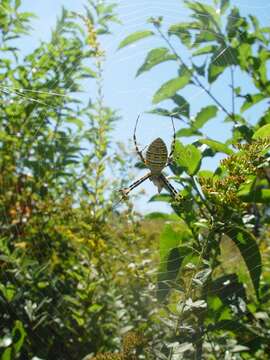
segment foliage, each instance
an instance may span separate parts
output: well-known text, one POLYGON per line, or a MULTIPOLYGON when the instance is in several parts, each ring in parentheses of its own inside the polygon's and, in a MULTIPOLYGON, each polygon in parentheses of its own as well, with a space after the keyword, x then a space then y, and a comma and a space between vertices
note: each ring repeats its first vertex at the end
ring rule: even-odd
POLYGON ((105 173, 106 166, 110 165, 123 173, 123 159, 115 155, 110 148, 110 133, 117 118, 116 112, 104 104, 103 87, 103 63, 106 55, 101 46, 100 35, 108 35, 111 21, 117 21, 114 5, 89 1, 85 15, 79 15, 64 9, 48 42, 42 42, 33 51, 22 58, 20 49, 17 45, 30 27, 31 14, 20 13, 20 1, 10 1, 4 1, 7 11, 0 19, 1 38, 0 137, 0 210, 1 214, 0 247, 0 311, 1 315, 0 336, 0 358, 4 360, 15 359, 76 359, 102 351, 114 351, 120 348, 122 335, 130 330, 143 329, 147 334, 153 321, 148 317, 153 308, 154 297, 144 291, 152 282, 150 249, 142 274, 137 256, 143 250, 137 240, 144 235, 138 219, 131 215, 131 210, 122 214, 112 211, 112 187, 121 182, 112 183, 105 173), (82 84, 86 81, 93 82, 96 95, 88 101, 81 100, 82 84), (18 61, 11 60, 13 54, 18 61))
MULTIPOLYGON (((231 7, 228 0, 215 0, 213 6, 197 1, 186 0, 185 3, 191 13, 188 21, 170 25, 166 32, 161 17, 148 19, 155 32, 150 34, 160 39, 160 48, 150 49, 136 76, 147 72, 164 61, 169 61, 176 70, 176 77, 165 82, 153 95, 152 104, 158 104, 164 101, 164 107, 156 107, 150 112, 167 117, 173 116, 186 125, 177 132, 178 139, 175 150, 174 163, 171 167, 176 182, 181 188, 177 198, 171 200, 174 211, 178 216, 177 220, 170 215, 154 213, 154 218, 167 219, 167 224, 160 238, 160 272, 158 278, 158 298, 161 306, 160 321, 167 324, 167 331, 162 340, 162 346, 152 346, 157 359, 267 359, 269 352, 269 288, 266 284, 269 277, 269 152, 270 148, 269 107, 261 107, 252 123, 248 122, 246 112, 256 106, 259 102, 264 103, 269 99, 269 27, 262 27, 254 16, 242 17, 237 7, 231 7), (186 87, 202 89, 209 97, 209 105, 203 107, 194 118, 190 117, 191 105, 181 93, 186 87), (209 138, 202 130, 209 121, 219 123, 222 113, 224 121, 231 123, 231 136, 224 142, 209 138), (229 80, 231 96, 231 108, 224 104, 207 84, 224 83, 229 80), (223 153, 225 157, 215 171, 201 169, 205 157, 213 157, 217 153, 223 153), (256 92, 250 94, 241 84, 241 73, 246 74, 256 92), (192 56, 187 60, 176 51, 180 41, 192 56), (187 144, 180 138, 196 137, 194 142, 187 144)), ((141 38, 138 34, 146 34, 151 30, 143 30, 129 36, 121 41, 121 48, 141 38)), ((169 196, 162 195, 152 200, 170 201, 169 196)))
POLYGON ((269 350, 270 306, 269 221, 270 175, 269 171, 270 125, 269 107, 265 106, 269 97, 269 56, 270 28, 261 26, 254 16, 242 17, 238 8, 230 6, 229 0, 215 0, 213 5, 187 0, 190 19, 164 28, 162 17, 148 19, 148 28, 127 36, 120 42, 119 49, 154 36, 160 40, 160 46, 150 50, 135 75, 140 77, 166 61, 175 69, 175 77, 166 80, 154 93, 152 113, 169 118, 173 116, 185 125, 178 130, 172 171, 173 178, 180 190, 175 199, 166 194, 155 195, 151 200, 158 205, 158 201, 171 202, 173 214, 155 212, 143 218, 133 212, 130 202, 126 211, 116 211, 112 205, 116 199, 114 187, 122 187, 128 172, 124 152, 113 153, 110 136, 118 114, 106 105, 103 92, 104 64, 107 55, 102 46, 102 36, 110 36, 112 23, 118 22, 114 4, 103 1, 88 0, 84 15, 63 10, 49 41, 40 43, 33 51, 23 57, 19 46, 21 38, 30 34, 31 14, 20 12, 20 0, 4 0, 0 19, 1 82, 0 91, 0 313, 0 360, 19 359, 204 359, 268 359, 269 350), (217 127, 221 119, 231 125, 231 132, 226 141, 209 138, 204 131, 211 121, 217 127), (202 89, 210 99, 192 118, 194 105, 185 99, 184 90, 202 89), (221 81, 223 85, 229 80, 231 105, 224 104, 211 89, 221 81), (214 171, 204 170, 206 157, 213 157, 218 153, 224 157, 214 171), (81 92, 86 81, 95 89, 91 98, 84 100, 81 92), (254 88, 254 94, 242 86, 240 73, 244 73, 254 88), (105 167, 112 167, 122 180, 111 181, 105 167), (176 49, 178 45, 184 46, 192 56, 186 60, 176 49), (257 108, 256 118, 249 122, 247 113, 257 108), (159 238, 159 267, 156 261, 159 238))

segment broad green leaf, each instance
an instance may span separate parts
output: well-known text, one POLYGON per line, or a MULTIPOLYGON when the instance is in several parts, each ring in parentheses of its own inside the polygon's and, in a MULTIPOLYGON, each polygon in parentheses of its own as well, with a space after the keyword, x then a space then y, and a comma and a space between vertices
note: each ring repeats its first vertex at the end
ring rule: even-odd
POLYGON ((181 119, 180 113, 181 114, 180 110, 177 108, 175 108, 169 111, 169 110, 162 108, 156 108, 150 111, 149 112, 149 113, 154 114, 161 115, 159 116, 173 117, 179 119, 181 119))
POLYGON ((146 31, 138 31, 130 35, 123 39, 118 47, 118 49, 120 49, 126 46, 138 41, 147 37, 153 36, 154 34, 154 32, 149 30, 144 30, 146 31))
POLYGON ((12 348, 7 348, 3 353, 1 356, 1 360, 12 360, 12 348))
POLYGON ((236 227, 226 231, 226 235, 228 235, 237 246, 244 260, 246 265, 249 272, 250 277, 256 293, 257 297, 259 296, 259 283, 261 272, 261 257, 259 248, 255 237, 249 232, 241 228, 236 226, 236 227))
POLYGON ((200 31, 200 32, 196 34, 195 39, 193 45, 193 47, 197 47, 201 45, 200 44, 207 42, 218 41, 220 40, 220 35, 214 32, 215 31, 208 32, 210 31, 200 31))
POLYGON ((66 121, 69 123, 71 123, 77 126, 79 128, 77 129, 82 129, 84 127, 84 123, 81 119, 73 117, 68 117, 70 118, 66 118, 66 121))
POLYGON ((177 141, 176 143, 175 150, 175 160, 178 166, 179 166, 185 170, 190 176, 194 175, 199 169, 201 163, 201 159, 202 157, 201 153, 194 145, 190 145, 184 146, 181 142, 177 141))
POLYGON ((173 53, 172 55, 167 48, 158 48, 151 50, 146 57, 146 58, 143 64, 138 70, 136 76, 138 76, 144 72, 148 71, 154 67, 154 66, 163 62, 176 59, 176 57, 173 53))
POLYGON ((198 177, 207 178, 211 178, 215 175, 214 174, 212 171, 208 170, 200 170, 198 174, 198 177))
POLYGON ((245 202, 260 203, 270 204, 270 190, 268 189, 263 189, 257 188, 253 190, 250 190, 248 186, 244 187, 241 187, 241 188, 237 194, 240 199, 245 202))
POLYGON ((217 28, 220 22, 220 18, 216 11, 212 6, 201 3, 197 1, 196 2, 192 1, 185 1, 187 7, 191 9, 195 14, 192 16, 194 17, 200 21, 203 25, 213 28, 217 28))
POLYGON ((220 5, 221 14, 224 14, 228 8, 230 4, 230 0, 221 0, 220 5))
POLYGON ((159 201, 166 202, 170 202, 171 198, 169 195, 165 194, 158 194, 153 196, 152 196, 150 200, 148 201, 150 202, 159 201))
POLYGON ((173 97, 176 93, 176 92, 184 87, 189 83, 191 75, 190 73, 186 72, 185 74, 176 78, 170 80, 162 85, 155 94, 152 101, 155 105, 156 104, 166 99, 173 97))
POLYGON ((216 50, 213 54, 211 58, 211 62, 208 68, 208 79, 209 83, 213 83, 219 76, 221 74, 225 71, 226 68, 232 65, 237 65, 238 63, 238 50, 234 48, 230 47, 224 47, 224 45, 221 46, 221 47, 216 50))
POLYGON ((172 98, 173 102, 177 105, 178 105, 179 109, 179 113, 186 117, 189 117, 190 113, 190 105, 185 99, 185 98, 178 94, 175 94, 172 98))
POLYGON ((225 67, 223 66, 218 66, 213 63, 211 63, 208 68, 208 80, 210 84, 214 82, 218 77, 221 73, 222 74, 225 69, 225 67))
POLYGON ((270 137, 270 124, 267 124, 263 126, 257 130, 254 134, 252 138, 254 139, 258 139, 270 137))
POLYGON ((165 225, 165 226, 160 238, 160 262, 158 280, 158 289, 157 296, 159 301, 164 301, 169 292, 171 287, 170 282, 175 280, 176 278, 182 262, 185 256, 191 252, 191 249, 180 245, 189 240, 192 235, 187 227, 183 224, 180 225, 177 231, 173 229, 171 225, 165 225))
POLYGON ((248 70, 249 68, 250 58, 252 55, 252 49, 251 45, 245 42, 242 42, 238 47, 238 55, 239 63, 240 67, 244 70, 248 70))
POLYGON ((171 25, 168 31, 169 35, 174 35, 178 36, 181 31, 186 30, 201 30, 201 25, 199 22, 193 21, 191 22, 184 22, 176 24, 171 25))
POLYGON ((218 110, 217 106, 213 105, 211 105, 201 109, 199 113, 197 114, 195 119, 192 125, 194 128, 199 129, 210 119, 215 117, 218 111, 218 110))
POLYGON ((213 45, 208 45, 206 46, 201 48, 196 50, 197 51, 194 51, 192 55, 194 56, 198 56, 201 55, 215 52, 217 50, 217 46, 213 45))
POLYGON ((200 143, 208 145, 210 148, 216 152, 219 152, 224 153, 230 155, 232 155, 234 152, 226 145, 222 143, 215 140, 207 139, 200 139, 199 141, 200 143))
POLYGON ((176 136, 179 137, 183 137, 198 136, 202 134, 197 130, 198 129, 193 128, 184 128, 177 131, 176 136))
POLYGON ((168 31, 168 35, 174 35, 178 37, 182 43, 188 47, 190 46, 191 42, 191 35, 190 30, 197 29, 198 29, 200 25, 199 23, 191 22, 189 23, 185 23, 175 24, 171 26, 170 27, 168 31))
POLYGON ((237 35, 238 29, 238 24, 241 18, 240 15, 238 8, 234 7, 231 11, 228 17, 227 16, 227 21, 226 30, 229 38, 231 39, 237 35))

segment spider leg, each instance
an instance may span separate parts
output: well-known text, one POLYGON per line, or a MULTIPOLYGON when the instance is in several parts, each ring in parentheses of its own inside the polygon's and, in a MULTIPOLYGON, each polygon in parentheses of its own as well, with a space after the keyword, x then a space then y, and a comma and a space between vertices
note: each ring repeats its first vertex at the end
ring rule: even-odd
POLYGON ((148 173, 139 179, 137 180, 133 183, 127 188, 126 188, 119 190, 122 194, 123 196, 121 200, 127 197, 130 192, 135 188, 145 181, 146 180, 151 176, 151 172, 148 173))
POLYGON ((165 166, 167 166, 171 164, 173 160, 173 157, 175 149, 176 135, 175 128, 174 124, 173 117, 171 117, 173 129, 173 140, 172 142, 170 154, 169 154, 167 162, 165 166))
POLYGON ((136 133, 137 126, 139 119, 140 115, 138 115, 135 126, 134 131, 133 138, 135 146, 136 151, 143 163, 145 164, 145 160, 143 156, 142 151, 140 151, 137 144, 136 133))
POLYGON ((176 190, 171 184, 168 180, 163 174, 162 172, 160 175, 160 178, 164 184, 165 188, 169 191, 174 198, 176 198, 177 194, 178 194, 176 190))

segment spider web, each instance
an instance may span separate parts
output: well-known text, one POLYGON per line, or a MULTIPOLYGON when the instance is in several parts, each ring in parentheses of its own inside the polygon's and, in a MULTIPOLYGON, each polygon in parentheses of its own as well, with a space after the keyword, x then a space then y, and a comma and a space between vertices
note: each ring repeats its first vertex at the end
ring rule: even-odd
MULTIPOLYGON (((119 128, 114 135, 115 138, 123 140, 129 145, 127 141, 127 133, 131 138, 133 127, 137 114, 151 109, 151 99, 155 89, 159 87, 161 83, 160 78, 163 77, 165 81, 169 78, 167 72, 170 72, 169 66, 164 66, 164 72, 159 77, 155 77, 150 74, 141 81, 133 79, 135 71, 138 67, 136 63, 141 64, 148 48, 154 48, 152 40, 144 45, 139 44, 133 45, 127 52, 121 52, 114 53, 121 39, 128 34, 141 28, 145 28, 146 19, 150 16, 160 15, 164 16, 164 21, 165 25, 183 21, 186 16, 186 12, 179 1, 175 0, 171 0, 166 2, 159 0, 146 2, 145 0, 137 0, 127 3, 124 1, 119 1, 119 9, 124 26, 120 30, 113 38, 104 41, 104 47, 107 52, 107 56, 108 60, 106 64, 104 76, 108 75, 109 79, 105 85, 105 89, 112 94, 109 100, 114 106, 123 110, 124 119, 130 119, 119 124, 119 128), (116 87, 112 76, 107 73, 113 73, 120 66, 129 71, 127 77, 129 81, 120 81, 116 87), (134 66, 130 66, 130 60, 134 61, 134 66)), ((42 93, 53 96, 69 96, 69 89, 66 89, 66 94, 60 94, 56 93, 50 89, 45 89, 41 91, 31 91, 21 88, 8 88, 0 84, 0 91, 10 97, 11 102, 13 96, 19 96, 23 102, 32 102, 40 106, 44 106, 44 119, 49 105, 49 104, 40 100, 37 95, 42 93)), ((145 145, 161 134, 165 136, 168 143, 171 138, 170 126, 168 121, 158 121, 158 127, 153 121, 153 117, 147 114, 148 120, 143 121, 141 125, 146 127, 142 141, 145 145)), ((248 10, 257 11, 260 17, 266 17, 266 11, 270 6, 264 4, 256 6, 251 5, 246 1, 234 1, 235 6, 242 6, 248 10)), ((195 93, 186 95, 187 101, 193 105, 197 100, 199 105, 204 102, 208 103, 209 100, 204 91, 200 89, 195 93)), ((217 57, 222 58, 228 56, 233 56, 228 49, 224 49, 217 57)), ((40 134, 38 128, 32 141, 35 142, 40 134)), ((153 191, 152 186, 146 188, 147 194, 153 191)), ((157 277, 158 273, 157 271, 153 273, 153 277, 157 277)), ((210 4, 210 1, 202 1, 203 3, 210 4)), ((162 46, 159 40, 157 47, 162 46)), ((234 258, 230 258, 229 262, 233 262, 234 258)), ((198 105, 198 109, 202 106, 198 105)))

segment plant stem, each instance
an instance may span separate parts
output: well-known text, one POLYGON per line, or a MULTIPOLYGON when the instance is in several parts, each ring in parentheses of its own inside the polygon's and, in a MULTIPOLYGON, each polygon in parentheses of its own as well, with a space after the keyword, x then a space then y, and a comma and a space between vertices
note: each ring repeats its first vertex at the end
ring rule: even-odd
POLYGON ((232 113, 233 119, 235 122, 235 101, 234 86, 234 70, 232 66, 230 68, 231 76, 231 80, 232 96, 232 113))
POLYGON ((161 31, 159 27, 154 24, 158 32, 167 44, 173 53, 177 58, 179 60, 180 64, 184 66, 186 70, 190 73, 192 77, 198 86, 204 90, 209 96, 220 108, 221 110, 235 122, 234 115, 229 112, 222 104, 203 84, 197 76, 193 73, 191 69, 189 69, 175 49, 169 40, 161 31))

